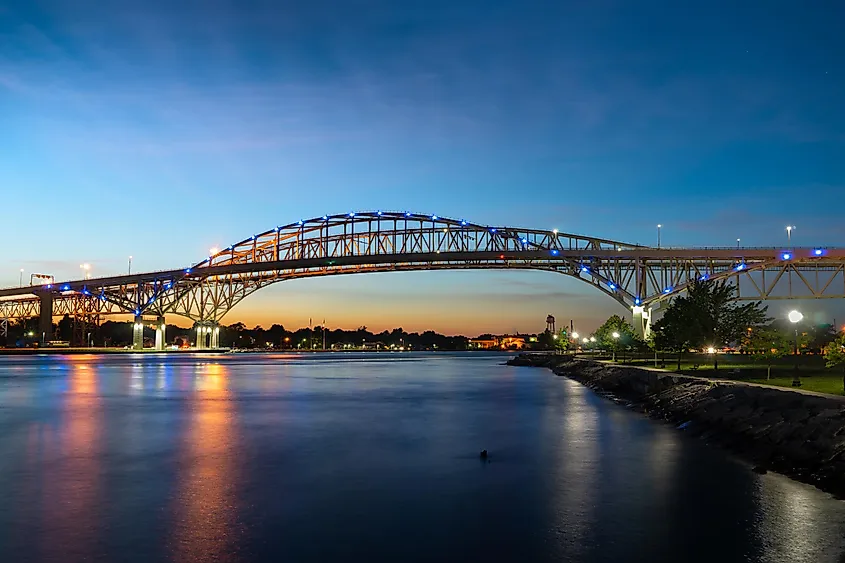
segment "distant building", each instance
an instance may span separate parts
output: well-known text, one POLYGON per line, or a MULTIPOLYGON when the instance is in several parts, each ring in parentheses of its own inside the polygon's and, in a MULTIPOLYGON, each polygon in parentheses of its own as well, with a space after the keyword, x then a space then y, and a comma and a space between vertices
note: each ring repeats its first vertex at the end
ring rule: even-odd
POLYGON ((496 348, 500 345, 498 339, 494 338, 492 339, 471 339, 469 342, 469 347, 473 349, 491 349, 496 348))
POLYGON ((506 349, 521 349, 525 347, 525 337, 521 336, 512 336, 506 335, 500 338, 500 344, 501 348, 506 349))
POLYGON ((470 339, 469 344, 469 348, 474 349, 523 349, 526 345, 526 337, 518 335, 514 336, 510 335, 504 335, 500 336, 493 336, 489 338, 470 339))

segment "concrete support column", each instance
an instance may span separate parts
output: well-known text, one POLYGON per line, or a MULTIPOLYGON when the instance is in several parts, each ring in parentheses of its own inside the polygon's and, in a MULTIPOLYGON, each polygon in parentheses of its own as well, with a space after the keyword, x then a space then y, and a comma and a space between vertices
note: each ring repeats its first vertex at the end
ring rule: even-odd
POLYGON ((196 328, 196 342, 195 347, 198 351, 206 348, 206 338, 205 325, 197 323, 196 328))
POLYGON ((213 325, 209 327, 211 340, 211 345, 209 346, 213 349, 216 349, 220 347, 219 344, 219 336, 220 328, 217 323, 213 323, 213 325))
POLYGON ((143 332, 144 328, 142 316, 136 316, 134 321, 133 328, 133 343, 132 348, 135 350, 143 350, 143 332))
POLYGON ((46 292, 42 293, 39 293, 40 307, 39 318, 39 334, 42 346, 48 341, 53 339, 52 315, 53 311, 53 296, 51 292, 46 292))
POLYGON ((155 337, 155 350, 160 351, 164 351, 166 342, 166 337, 165 330, 166 332, 165 318, 162 316, 157 318, 157 325, 155 337))
POLYGON ((635 306, 632 308, 633 316, 633 325, 635 333, 641 338, 645 340, 650 336, 651 330, 651 318, 653 310, 651 308, 647 311, 641 306, 635 306))

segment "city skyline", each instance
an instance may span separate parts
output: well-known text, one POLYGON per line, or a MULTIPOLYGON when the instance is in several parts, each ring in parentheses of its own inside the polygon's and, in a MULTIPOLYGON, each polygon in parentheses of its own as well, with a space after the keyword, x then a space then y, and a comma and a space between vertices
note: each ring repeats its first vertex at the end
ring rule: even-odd
MULTIPOLYGON (((435 213, 479 223, 544 228, 644 244, 656 244, 658 223, 663 246, 765 246, 786 245, 788 224, 794 246, 842 246, 845 122, 842 50, 835 48, 841 5, 815 11, 778 3, 734 7, 728 19, 716 6, 693 8, 660 2, 633 10, 615 2, 540 7, 515 3, 436 3, 386 10, 384 2, 367 2, 356 8, 312 3, 291 14, 272 3, 259 3, 248 14, 219 1, 204 4, 202 12, 163 3, 123 4, 106 12, 65 2, 11 4, 0 19, 0 88, 5 125, 0 132, 0 176, 11 243, 4 246, 0 286, 14 286, 34 272, 65 279, 81 277, 79 264, 89 263, 93 275, 124 273, 131 255, 133 272, 182 267, 202 260, 210 247, 222 247, 279 224, 326 214, 382 209, 435 213)), ((311 316, 341 327, 432 329, 446 334, 530 331, 549 313, 590 326, 625 309, 587 286, 564 276, 533 272, 417 272, 347 276, 288 282, 264 289, 236 307, 223 323, 301 325, 311 316)), ((800 305, 811 315, 845 318, 840 304, 817 302, 800 305)), ((774 301, 772 315, 786 307, 774 301)))

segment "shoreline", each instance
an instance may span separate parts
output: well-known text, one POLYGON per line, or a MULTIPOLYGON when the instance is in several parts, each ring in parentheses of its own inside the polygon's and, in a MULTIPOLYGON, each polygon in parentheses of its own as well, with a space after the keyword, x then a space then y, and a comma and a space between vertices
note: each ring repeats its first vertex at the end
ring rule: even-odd
POLYGON ((503 356, 512 355, 514 351, 494 350, 401 350, 358 350, 354 349, 332 350, 316 349, 312 350, 288 349, 234 349, 230 348, 200 349, 191 348, 175 350, 155 350, 148 348, 141 350, 118 348, 74 348, 68 347, 60 348, 43 347, 45 348, 0 348, 0 356, 60 355, 81 354, 107 354, 111 355, 124 354, 167 354, 171 355, 188 354, 235 354, 239 355, 250 354, 316 354, 320 353, 345 354, 396 354, 419 353, 471 353, 475 354, 492 353, 503 356))
POLYGON ((626 405, 653 418, 672 424, 682 431, 719 446, 752 465, 754 472, 763 473, 770 470, 812 485, 841 499, 845 499, 845 397, 727 380, 714 380, 655 369, 616 365, 552 354, 519 354, 506 363, 513 366, 546 367, 557 375, 570 378, 592 389, 602 396, 626 405))

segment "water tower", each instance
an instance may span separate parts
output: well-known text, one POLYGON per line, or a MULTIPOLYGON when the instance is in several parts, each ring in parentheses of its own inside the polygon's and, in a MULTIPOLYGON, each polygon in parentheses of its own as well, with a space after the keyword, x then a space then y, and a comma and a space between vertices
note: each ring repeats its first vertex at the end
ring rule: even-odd
POLYGON ((555 333, 555 317, 552 315, 548 315, 546 319, 546 330, 551 333, 555 333))

